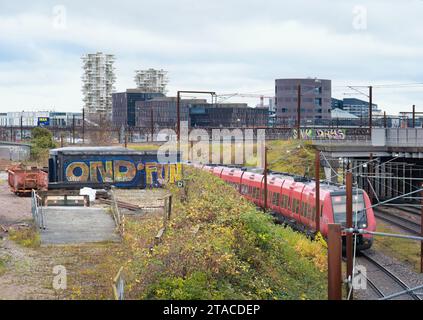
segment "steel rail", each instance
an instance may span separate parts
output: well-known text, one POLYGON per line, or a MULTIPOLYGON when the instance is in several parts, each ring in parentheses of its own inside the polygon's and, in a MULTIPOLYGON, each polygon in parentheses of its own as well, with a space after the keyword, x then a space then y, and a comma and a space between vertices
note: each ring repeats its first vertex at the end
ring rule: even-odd
MULTIPOLYGON (((373 258, 368 255, 367 253, 361 252, 361 256, 374 265, 385 274, 391 278, 397 284, 402 288, 405 290, 410 290, 410 287, 405 283, 397 276, 394 274, 384 266, 377 261, 373 258)), ((408 295, 414 300, 423 300, 418 295, 412 292, 407 292, 408 295)))
POLYGON ((375 217, 383 220, 415 235, 420 235, 420 224, 402 217, 380 209, 376 209, 378 210, 374 210, 374 213, 375 217), (402 223, 398 221, 402 221, 404 223, 402 223), (408 226, 406 225, 404 224, 408 224, 408 226))

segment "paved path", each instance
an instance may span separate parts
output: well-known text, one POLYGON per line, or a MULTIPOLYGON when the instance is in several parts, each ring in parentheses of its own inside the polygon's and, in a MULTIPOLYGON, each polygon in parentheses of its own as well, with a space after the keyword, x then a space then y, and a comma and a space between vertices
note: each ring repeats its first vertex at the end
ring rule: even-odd
POLYGON ((119 241, 119 236, 115 231, 115 224, 111 215, 103 208, 71 207, 43 207, 44 221, 46 229, 41 231, 41 241, 42 245, 57 244, 73 244, 97 242, 110 241, 119 241))

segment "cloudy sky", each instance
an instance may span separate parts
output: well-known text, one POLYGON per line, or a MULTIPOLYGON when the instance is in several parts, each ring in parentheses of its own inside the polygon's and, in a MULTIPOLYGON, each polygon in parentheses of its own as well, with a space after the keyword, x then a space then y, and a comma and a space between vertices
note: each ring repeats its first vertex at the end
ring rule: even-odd
MULTIPOLYGON (((0 111, 50 109, 76 111, 82 108, 81 79, 81 54, 99 51, 116 54, 116 91, 134 87, 134 70, 152 67, 168 69, 170 78, 169 95, 174 95, 177 89, 213 90, 219 93, 257 93, 267 95, 274 93, 274 78, 313 77, 332 79, 333 97, 352 97, 348 85, 359 86, 375 85, 373 100, 390 113, 411 109, 411 104, 416 104, 418 111, 423 111, 423 0, 364 0, 360 1, 310 0, 216 0, 212 1, 196 0, 133 0, 107 1, 101 0, 79 1, 0 1, 0 111), (389 86, 392 84, 414 84, 406 86, 389 86)), ((357 92, 356 97, 366 99, 357 92)), ((231 98, 233 103, 241 98, 231 98)))

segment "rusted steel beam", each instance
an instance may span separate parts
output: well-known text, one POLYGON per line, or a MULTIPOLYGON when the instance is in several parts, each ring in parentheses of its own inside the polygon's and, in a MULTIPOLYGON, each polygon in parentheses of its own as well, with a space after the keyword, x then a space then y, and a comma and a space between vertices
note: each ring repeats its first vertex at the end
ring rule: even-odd
POLYGON ((341 226, 338 224, 329 224, 328 227, 328 300, 342 300, 342 267, 341 263, 342 259, 342 249, 341 226))
POLYGON ((316 149, 315 156, 315 204, 316 210, 315 209, 316 218, 315 216, 316 230, 318 232, 320 232, 320 151, 316 149))

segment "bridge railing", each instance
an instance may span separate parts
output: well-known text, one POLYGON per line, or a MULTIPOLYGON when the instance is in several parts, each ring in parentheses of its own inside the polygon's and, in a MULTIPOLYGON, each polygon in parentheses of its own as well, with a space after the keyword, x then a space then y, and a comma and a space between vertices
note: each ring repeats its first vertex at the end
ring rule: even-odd
POLYGON ((394 147, 394 146, 403 147, 423 147, 423 128, 391 128, 386 130, 386 145, 394 147))

